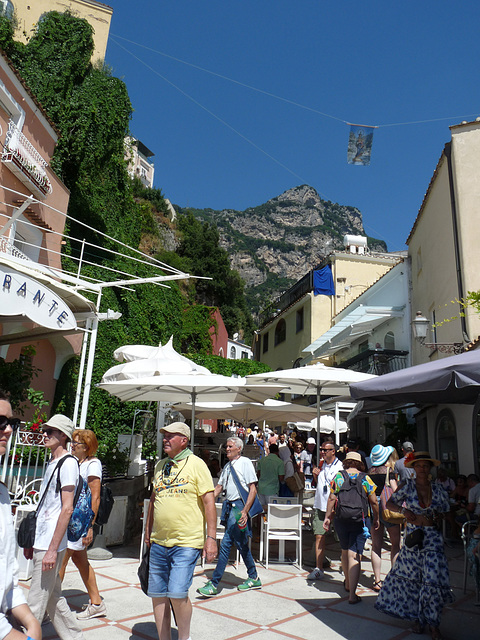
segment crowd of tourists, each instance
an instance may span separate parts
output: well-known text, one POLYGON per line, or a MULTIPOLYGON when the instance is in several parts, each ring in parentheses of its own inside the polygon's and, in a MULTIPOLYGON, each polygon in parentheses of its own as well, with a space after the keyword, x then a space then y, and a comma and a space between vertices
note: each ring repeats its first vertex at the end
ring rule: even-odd
MULTIPOLYGON (((315 567, 306 578, 310 581, 322 580, 331 562, 325 555, 326 537, 334 529, 340 548, 344 591, 350 605, 360 605, 362 597, 357 593, 366 541, 371 538, 372 590, 378 594, 375 607, 380 611, 409 621, 413 633, 422 633, 428 625, 432 639, 439 639, 442 609, 453 600, 442 534, 445 517, 454 536, 463 522, 480 516, 480 481, 475 474, 452 481, 428 451, 415 451, 411 442, 403 442, 401 458, 393 446, 375 445, 367 457, 355 439, 349 439, 340 450, 331 437, 324 437, 316 460, 317 445, 314 437, 301 438, 294 432, 273 433, 254 429, 229 435, 225 447, 226 461, 223 467, 195 455, 189 447, 190 429, 185 423, 176 422, 162 428, 165 457, 156 464, 145 530, 149 564, 141 587, 153 601, 153 613, 160 640, 171 639, 171 610, 175 617, 179 640, 189 640, 192 611, 189 591, 200 556, 210 563, 218 559, 211 577, 198 591, 200 597, 216 597, 233 546, 243 558, 248 578, 237 587, 240 592, 262 588, 250 547, 253 516, 265 513, 271 496, 301 496, 305 487, 311 487, 315 494, 311 524, 315 539, 315 567), (390 543, 390 571, 382 580, 381 557, 387 535, 390 543), (259 450, 257 469, 243 453, 244 445, 252 440, 259 450), (216 502, 222 501, 221 523, 225 529, 218 549, 216 502), (431 471, 438 468, 434 482, 431 471)), ((61 640, 82 640, 83 634, 78 621, 107 615, 87 553, 101 501, 101 464, 95 456, 99 443, 91 430, 75 430, 69 418, 56 414, 42 426, 51 456, 42 481, 31 540, 23 545, 25 557, 33 560, 33 573, 27 601, 17 583, 15 555, 16 545, 7 488, 0 483, 0 527, 3 544, 0 604, 0 640, 41 640, 41 624, 47 614, 61 640), (79 571, 90 599, 75 617, 62 594, 62 580, 70 558, 79 571), (90 517, 87 525, 77 537, 70 535, 78 490, 80 486, 90 497, 90 517)), ((8 397, 0 391, 0 455, 4 455, 15 425, 8 397)), ((473 532, 469 550, 473 574, 479 581, 480 523, 473 532)))

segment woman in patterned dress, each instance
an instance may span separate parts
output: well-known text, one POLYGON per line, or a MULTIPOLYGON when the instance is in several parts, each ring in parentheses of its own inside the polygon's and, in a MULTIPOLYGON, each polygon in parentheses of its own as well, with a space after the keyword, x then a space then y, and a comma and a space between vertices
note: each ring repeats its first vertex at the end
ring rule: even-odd
POLYGON ((387 508, 404 513, 407 521, 407 536, 394 565, 384 582, 375 606, 380 611, 401 618, 413 621, 412 633, 423 633, 425 625, 429 624, 431 637, 437 640, 442 637, 439 628, 441 615, 444 605, 453 601, 453 595, 450 588, 448 566, 441 532, 437 527, 438 519, 450 510, 449 497, 441 485, 431 482, 430 471, 433 466, 438 466, 440 462, 432 458, 428 452, 421 451, 408 454, 404 465, 415 470, 416 476, 401 484, 387 503, 387 508), (409 540, 409 534, 413 534, 413 539, 409 540))

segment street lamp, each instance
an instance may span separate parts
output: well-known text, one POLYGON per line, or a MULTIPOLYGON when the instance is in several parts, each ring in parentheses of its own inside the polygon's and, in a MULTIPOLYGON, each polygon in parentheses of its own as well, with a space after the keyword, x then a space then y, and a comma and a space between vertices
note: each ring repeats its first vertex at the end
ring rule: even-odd
POLYGON ((421 311, 417 311, 416 316, 412 321, 412 329, 414 338, 416 339, 418 343, 432 350, 438 349, 440 352, 458 354, 464 351, 464 343, 427 343, 425 342, 430 323, 430 321, 423 315, 421 311))

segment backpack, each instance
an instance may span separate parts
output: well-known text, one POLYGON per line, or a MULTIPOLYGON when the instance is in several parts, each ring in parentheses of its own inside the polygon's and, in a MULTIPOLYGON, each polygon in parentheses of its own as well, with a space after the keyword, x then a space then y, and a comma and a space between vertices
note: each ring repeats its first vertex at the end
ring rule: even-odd
POLYGON ((107 485, 102 483, 101 487, 100 496, 100 501, 96 519, 95 524, 102 526, 107 524, 108 520, 114 504, 114 499, 113 494, 111 488, 107 485))
POLYGON ((344 483, 339 490, 337 496, 337 503, 335 511, 335 519, 348 520, 352 522, 363 522, 365 517, 368 516, 369 511, 368 506, 368 499, 365 491, 362 485, 362 481, 366 474, 360 471, 356 478, 352 478, 344 469, 341 473, 344 479, 344 483))
MULTIPOLYGON (((73 505, 74 509, 67 528, 67 537, 70 542, 76 542, 86 535, 94 517, 94 513, 91 507, 92 501, 91 491, 86 480, 79 474, 74 496, 73 505)), ((60 474, 60 468, 64 461, 69 457, 77 459, 73 456, 68 455, 63 457, 57 465, 56 469, 58 470, 56 491, 61 493, 60 474)))

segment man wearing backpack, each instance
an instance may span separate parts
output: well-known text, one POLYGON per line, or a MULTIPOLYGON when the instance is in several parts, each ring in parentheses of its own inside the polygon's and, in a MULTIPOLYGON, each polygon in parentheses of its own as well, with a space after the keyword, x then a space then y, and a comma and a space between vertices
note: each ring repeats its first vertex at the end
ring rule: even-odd
POLYGON ((58 635, 61 640, 84 640, 84 637, 65 599, 61 594, 61 582, 59 573, 67 545, 67 529, 74 506, 74 494, 79 476, 78 462, 68 453, 67 443, 71 440, 74 426, 71 420, 65 416, 58 414, 49 419, 42 427, 45 434, 45 445, 52 453, 40 489, 40 498, 42 502, 37 511, 35 540, 33 549, 25 549, 24 554, 27 559, 33 558, 33 571, 30 590, 28 596, 28 604, 37 619, 42 623, 46 610, 58 635))
POLYGON ((337 472, 331 484, 331 493, 328 500, 326 515, 323 526, 327 532, 330 528, 333 513, 335 510, 335 530, 338 536, 342 551, 341 556, 345 590, 349 593, 349 604, 355 605, 362 600, 355 594, 360 574, 362 556, 366 540, 369 535, 369 514, 373 513, 373 525, 375 529, 379 529, 379 511, 377 499, 375 494, 376 486, 369 476, 365 473, 365 467, 359 452, 348 452, 343 462, 344 469, 337 472))

